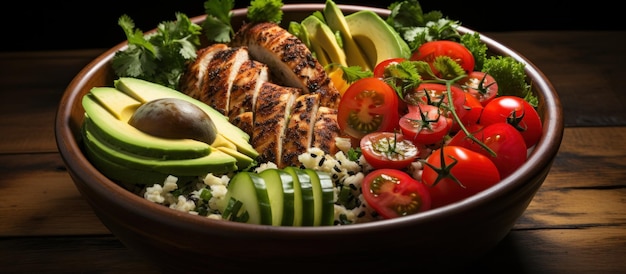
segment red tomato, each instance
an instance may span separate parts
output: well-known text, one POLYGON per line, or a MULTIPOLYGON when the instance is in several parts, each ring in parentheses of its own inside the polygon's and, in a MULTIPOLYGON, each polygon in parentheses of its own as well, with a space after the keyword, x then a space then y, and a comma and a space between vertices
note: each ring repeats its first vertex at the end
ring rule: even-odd
MULTIPOLYGON (((445 116, 452 119, 452 129, 454 132, 456 123, 450 111, 449 101, 447 97, 447 87, 445 84, 431 83, 422 83, 411 93, 404 96, 406 100, 413 104, 423 103, 440 107, 445 116)), ((468 110, 464 107, 465 103, 465 92, 460 88, 456 86, 451 86, 450 89, 452 97, 452 100, 455 111, 459 117, 463 117, 468 110)))
POLYGON ((501 96, 494 99, 484 107, 479 123, 485 125, 487 125, 499 122, 506 122, 510 124, 520 132, 524 138, 527 148, 534 146, 540 139, 542 132, 542 124, 540 116, 533 106, 522 98, 515 96, 501 96))
POLYGON ((442 114, 439 108, 431 105, 420 104, 416 105, 411 105, 409 108, 409 112, 399 119, 399 127, 406 138, 417 144, 434 144, 442 141, 444 137, 449 133, 452 123, 451 119, 448 118, 442 114))
POLYGON ((397 58, 392 58, 384 60, 377 64, 373 71, 373 76, 379 78, 383 78, 384 76, 385 68, 390 65, 393 64, 397 64, 407 59, 400 57, 397 58))
POLYGON ((489 102, 496 97, 498 90, 498 85, 494 78, 489 74, 479 71, 474 71, 469 74, 467 78, 463 79, 461 82, 462 87, 480 101, 483 106, 484 106, 489 102))
POLYGON ((475 60, 471 52, 463 45, 457 42, 445 40, 440 40, 423 43, 412 55, 410 60, 417 61, 425 61, 429 64, 434 74, 441 77, 439 71, 434 68, 433 61, 439 56, 447 56, 458 63, 466 72, 468 74, 474 70, 475 60))
POLYGON ((416 146, 411 141, 406 139, 402 134, 391 132, 374 132, 363 137, 360 142, 360 146, 362 154, 367 162, 373 167, 377 169, 385 168, 400 169, 405 168, 417 158, 419 152, 416 146))
POLYGON ((448 145, 453 146, 462 146, 485 155, 492 160, 498 169, 501 178, 505 178, 519 168, 527 159, 527 147, 521 133, 517 131, 514 127, 507 123, 502 122, 488 125, 476 130, 473 129, 469 132, 477 139, 492 150, 495 154, 495 156, 473 140, 468 137, 463 131, 459 131, 449 142, 448 145))
POLYGON ((424 185, 411 177, 407 173, 394 169, 378 169, 367 174, 363 180, 362 187, 363 196, 367 203, 371 207, 379 214, 386 219, 409 215, 425 211, 431 208, 431 200, 428 191, 424 185))
MULTIPOLYGON (((468 126, 470 125, 477 124, 484 108, 480 101, 471 94, 465 91, 465 104, 464 106, 465 112, 460 119, 464 126, 468 126)), ((455 128, 454 132, 457 131, 461 128, 455 128)))
POLYGON ((359 139, 369 133, 379 131, 387 131, 392 132, 397 128, 398 122, 398 99, 397 95, 393 89, 381 79, 373 77, 359 79, 352 83, 348 88, 342 97, 338 109, 338 113, 337 117, 340 129, 346 134, 354 138, 359 139))
POLYGON ((463 147, 446 145, 441 149, 435 150, 425 161, 422 176, 422 181, 428 188, 431 198, 431 204, 432 208, 436 208, 456 202, 469 197, 494 185, 500 181, 500 175, 496 166, 490 159, 479 153, 463 147))

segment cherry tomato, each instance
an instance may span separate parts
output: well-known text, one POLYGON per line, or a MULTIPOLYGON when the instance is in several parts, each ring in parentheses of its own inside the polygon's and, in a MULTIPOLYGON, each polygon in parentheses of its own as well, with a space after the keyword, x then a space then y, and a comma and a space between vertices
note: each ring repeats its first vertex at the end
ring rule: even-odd
MULTIPOLYGON (((478 123, 484 107, 479 100, 474 97, 473 95, 468 92, 465 92, 465 103, 463 107, 465 110, 463 116, 459 118, 465 127, 478 123)), ((457 131, 461 128, 455 128, 454 131, 457 131)))
MULTIPOLYGON (((449 103, 447 96, 447 86, 443 84, 433 83, 422 83, 411 93, 405 95, 405 99, 411 104, 415 105, 421 103, 437 106, 441 109, 445 116, 452 119, 452 129, 454 132, 456 122, 453 118, 449 103)), ((460 88, 456 86, 450 86, 452 100, 455 111, 459 117, 463 117, 468 110, 464 107, 465 103, 465 92, 460 88)))
POLYGON ((397 128, 399 115, 398 112, 398 99, 397 95, 393 89, 381 79, 373 77, 359 79, 352 83, 348 88, 342 97, 338 109, 338 113, 337 117, 340 129, 346 134, 354 138, 359 139, 369 133, 379 131, 387 131, 392 132, 397 128))
POLYGON ((477 139, 492 150, 495 154, 495 156, 473 140, 468 137, 463 131, 459 131, 447 144, 451 146, 462 146, 485 155, 492 160, 498 169, 501 178, 507 177, 521 166, 527 159, 527 147, 521 133, 508 123, 501 122, 483 126, 477 126, 470 129, 470 133, 477 139))
POLYGON ((444 137, 449 133, 452 123, 451 119, 442 114, 439 108, 431 105, 421 104, 416 105, 411 105, 409 108, 409 112, 399 119, 399 127, 406 138, 417 144, 434 144, 442 141, 444 137))
POLYGON ((417 157, 419 152, 416 146, 411 141, 406 139, 403 134, 392 132, 373 132, 363 137, 360 142, 360 146, 362 154, 367 162, 373 167, 377 169, 385 168, 398 169, 404 168, 414 161, 417 157))
POLYGON ((495 98, 484 107, 479 123, 485 125, 487 125, 499 122, 506 122, 510 124, 520 132, 524 138, 527 148, 534 146, 540 139, 542 132, 542 124, 540 116, 533 106, 522 98, 515 96, 501 96, 495 98))
POLYGON ((384 74, 385 70, 386 67, 392 64, 397 64, 403 61, 407 61, 405 60, 407 59, 400 57, 396 58, 392 58, 384 60, 377 64, 373 71, 373 76, 379 78, 384 78, 384 74))
POLYGON ((457 42, 446 40, 439 40, 437 41, 432 41, 422 44, 411 56, 410 60, 417 61, 425 61, 429 64, 434 74, 440 77, 441 76, 438 70, 434 68, 433 61, 439 56, 448 56, 459 64, 466 72, 468 74, 474 70, 475 60, 471 52, 463 45, 457 42))
POLYGON ((479 100, 483 106, 484 106, 493 99, 495 98, 498 92, 498 85, 494 78, 489 74, 479 71, 473 71, 465 78, 461 82, 462 87, 469 93, 479 100))
POLYGON ((362 187, 363 196, 367 203, 371 207, 384 218, 389 219, 414 214, 428 210, 431 206, 431 200, 428 191, 424 185, 410 176, 406 173, 396 169, 377 169, 367 174, 363 180, 362 187))
POLYGON ((456 202, 469 197, 486 189, 494 185, 500 181, 500 175, 498 170, 494 163, 487 157, 479 153, 460 146, 450 146, 448 145, 434 151, 425 161, 422 176, 422 181, 428 188, 431 198, 431 204, 432 208, 436 208, 456 202))

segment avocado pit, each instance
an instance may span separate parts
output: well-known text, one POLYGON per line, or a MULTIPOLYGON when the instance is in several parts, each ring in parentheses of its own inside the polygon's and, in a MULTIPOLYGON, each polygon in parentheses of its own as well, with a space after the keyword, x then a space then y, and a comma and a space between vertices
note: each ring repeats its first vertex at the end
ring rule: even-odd
POLYGON ((146 133, 157 137, 173 139, 191 139, 211 144, 215 141, 217 133, 215 125, 208 114, 197 106, 187 101, 175 98, 162 98, 150 101, 138 107, 129 120, 128 123, 132 126, 146 133))

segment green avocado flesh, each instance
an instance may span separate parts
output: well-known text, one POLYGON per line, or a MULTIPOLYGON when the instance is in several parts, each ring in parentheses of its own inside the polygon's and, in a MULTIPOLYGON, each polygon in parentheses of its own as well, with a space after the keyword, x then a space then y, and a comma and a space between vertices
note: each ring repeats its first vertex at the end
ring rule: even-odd
POLYGON ((151 157, 163 159, 181 159, 196 158, 208 155, 211 152, 208 144, 194 140, 188 139, 169 139, 156 137, 145 133, 128 124, 127 122, 132 112, 140 103, 113 88, 106 88, 93 88, 89 94, 83 97, 82 102, 84 108, 88 119, 85 119, 86 126, 91 133, 106 141, 116 148, 147 157, 151 157))
POLYGON ((361 10, 344 17, 354 40, 358 44, 372 68, 382 61, 391 58, 400 57, 409 58, 411 53, 409 46, 392 27, 387 24, 382 18, 372 11, 366 10, 361 10))
POLYGON ((334 1, 327 0, 323 12, 326 22, 332 31, 337 32, 341 35, 346 56, 346 61, 348 66, 358 66, 370 71, 373 69, 364 57, 365 55, 353 39, 352 34, 343 13, 335 3, 334 1))
POLYGON ((114 87, 142 103, 144 103, 161 98, 176 98, 186 100, 193 103, 203 109, 209 116, 215 125, 218 133, 236 146, 237 150, 242 153, 253 159, 258 158, 258 153, 249 142, 250 136, 242 130, 229 122, 227 118, 216 110, 201 102, 176 90, 154 83, 139 79, 126 77, 122 77, 114 81, 114 87))
POLYGON ((177 176, 204 176, 209 173, 223 174, 237 169, 235 158, 221 151, 214 149, 207 155, 203 157, 188 159, 182 159, 166 160, 142 156, 117 149, 104 141, 99 139, 86 129, 84 138, 87 149, 94 151, 94 154, 103 156, 107 160, 111 162, 126 166, 130 169, 135 169, 177 176))

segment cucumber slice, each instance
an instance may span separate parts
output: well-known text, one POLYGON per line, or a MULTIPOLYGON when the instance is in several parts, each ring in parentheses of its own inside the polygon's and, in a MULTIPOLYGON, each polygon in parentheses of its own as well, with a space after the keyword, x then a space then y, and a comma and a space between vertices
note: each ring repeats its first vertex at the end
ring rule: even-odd
POLYGON ((256 224, 272 224, 272 216, 269 198, 265 182, 263 178, 256 173, 246 172, 239 172, 231 178, 228 188, 228 192, 224 201, 228 201, 232 198, 240 201, 243 205, 239 212, 235 213, 238 215, 243 214, 244 211, 247 211, 249 216, 247 223, 256 224))
POLYGON ((334 191, 332 179, 328 173, 316 171, 309 169, 304 170, 309 174, 313 188, 314 200, 315 207, 314 214, 314 226, 323 226, 332 225, 334 220, 334 191))
POLYGON ((294 192, 294 219, 293 226, 312 226, 314 221, 314 201, 311 180, 309 176, 304 170, 294 167, 289 166, 284 169, 286 172, 290 173, 293 178, 294 192))
POLYGON ((264 179, 271 208, 272 220, 271 224, 275 226, 279 226, 283 225, 292 226, 294 218, 294 194, 293 177, 288 173, 282 170, 274 169, 267 169, 258 174, 264 179))

